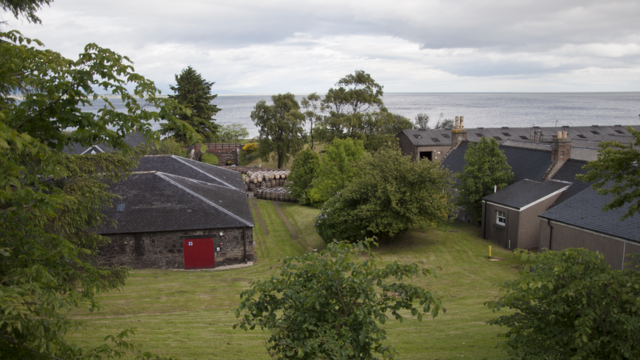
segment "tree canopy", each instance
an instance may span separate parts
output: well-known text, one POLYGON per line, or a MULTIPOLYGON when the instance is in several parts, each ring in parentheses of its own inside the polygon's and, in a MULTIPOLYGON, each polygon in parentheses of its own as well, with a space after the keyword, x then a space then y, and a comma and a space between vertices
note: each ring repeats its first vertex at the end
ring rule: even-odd
MULTIPOLYGON (((182 106, 179 108, 175 108, 172 115, 186 123, 190 124, 195 131, 202 136, 205 141, 214 141, 218 132, 218 126, 213 118, 220 109, 215 105, 210 103, 218 96, 211 94, 211 88, 214 82, 208 82, 195 70, 190 65, 178 75, 175 75, 176 85, 170 87, 174 94, 168 96, 182 106)), ((171 122, 161 124, 161 134, 172 136, 177 142, 187 143, 189 140, 187 134, 183 130, 171 122)))
POLYGON ((577 177, 587 182, 593 182, 593 187, 602 195, 612 194, 615 198, 602 209, 606 211, 614 209, 630 204, 627 212, 623 215, 622 220, 640 212, 640 149, 640 132, 628 126, 627 130, 633 135, 633 141, 628 144, 622 144, 618 142, 600 142, 597 160, 589 162, 584 168, 588 170, 587 174, 577 177))
POLYGON ((462 173, 458 175, 460 182, 458 187, 459 193, 457 200, 457 205, 462 206, 466 212, 477 220, 481 217, 482 211, 482 198, 487 195, 493 193, 495 185, 499 191, 508 186, 514 179, 514 175, 503 152, 499 148, 499 144, 495 139, 491 138, 482 137, 477 144, 470 143, 464 157, 466 163, 462 173))
POLYGON ((278 168, 282 168, 283 164, 287 162, 289 158, 303 148, 304 144, 304 129, 302 125, 305 116, 300 112, 300 106, 292 93, 272 95, 273 105, 267 105, 264 100, 257 103, 251 113, 251 118, 256 126, 258 127, 260 140, 258 150, 259 155, 263 161, 267 161, 270 157, 277 162, 278 168))
POLYGON ((38 11, 44 5, 50 5, 54 0, 0 0, 0 5, 3 11, 8 11, 12 13, 16 19, 22 17, 26 18, 29 22, 36 23, 41 23, 41 19, 36 15, 36 11, 38 11))
POLYGON ((583 249, 567 249, 560 251, 548 251, 536 254, 519 253, 533 263, 520 271, 520 277, 501 285, 503 293, 498 299, 485 304, 495 312, 507 308, 509 313, 490 320, 488 324, 506 327, 507 331, 498 335, 504 340, 503 344, 511 357, 519 359, 625 359, 640 358, 640 349, 637 345, 640 341, 640 274, 636 269, 622 270, 612 270, 606 262, 602 254, 583 249))
POLYGON ((313 179, 315 178, 318 167, 319 167, 320 159, 317 153, 310 149, 306 149, 297 153, 295 157, 289 174, 287 177, 287 189, 290 195, 296 199, 299 203, 304 205, 310 203, 309 197, 309 193, 313 179))
POLYGON ((435 163, 425 161, 419 162, 411 161, 409 157, 403 156, 399 149, 386 148, 360 160, 356 168, 353 177, 348 184, 325 203, 321 213, 317 217, 315 223, 316 229, 325 242, 336 240, 358 241, 371 236, 390 238, 416 224, 425 223, 432 225, 447 221, 453 209, 450 203, 450 193, 444 190, 452 186, 452 178, 450 174, 435 163))
MULTIPOLYGON (((121 287, 127 275, 127 269, 100 267, 91 260, 100 245, 107 241, 92 230, 104 221, 101 209, 113 205, 107 184, 124 178, 137 161, 128 156, 133 152, 124 141, 126 134, 136 131, 144 134, 146 138, 158 140, 151 128, 153 122, 163 117, 185 132, 194 141, 201 140, 189 125, 171 116, 171 110, 179 107, 173 99, 163 99, 151 81, 135 73, 128 58, 93 44, 87 45, 77 60, 67 59, 55 51, 42 49, 39 41, 26 38, 16 31, 0 33, 0 197, 0 337, 0 358, 53 358, 94 359, 118 357, 123 351, 132 349, 132 345, 123 338, 133 331, 128 328, 118 335, 106 338, 111 342, 93 349, 82 349, 64 339, 79 323, 65 316, 69 309, 79 307, 99 309, 95 294, 121 287), (60 151, 73 142, 86 146, 101 142, 121 151, 90 156, 70 156, 60 151), (107 97, 96 95, 98 89, 119 96, 126 105, 126 112, 117 112, 107 97), (105 102, 105 107, 94 113, 83 112, 81 107, 99 99, 105 102), (160 111, 145 111, 147 103, 160 111), (16 93, 23 95, 20 102, 11 97, 16 93), (127 86, 134 87, 133 94, 127 91, 127 86)), ((150 358, 149 354, 138 353, 139 358, 150 358)))
POLYGON ((321 97, 315 93, 312 93, 305 97, 301 101, 301 105, 304 110, 305 122, 309 122, 309 137, 310 149, 313 150, 314 148, 314 133, 315 127, 322 123, 323 118, 322 113, 325 109, 321 102, 321 97))
POLYGON ((416 317, 420 322, 426 314, 435 318, 440 311, 446 311, 439 295, 425 289, 402 282, 404 278, 410 279, 414 276, 436 274, 432 269, 419 269, 417 264, 400 264, 396 261, 378 269, 379 257, 369 250, 367 244, 330 243, 325 251, 310 251, 300 257, 287 257, 271 278, 252 282, 250 289, 241 293, 241 301, 234 314, 240 319, 239 325, 243 330, 267 329, 271 335, 267 342, 267 348, 272 358, 293 359, 374 359, 374 354, 378 353, 389 359, 394 358, 395 350, 391 345, 385 344, 386 330, 378 326, 391 317, 403 322, 406 316, 416 317), (399 314, 406 309, 407 315, 399 314), (365 256, 366 260, 362 261, 360 256, 365 256))

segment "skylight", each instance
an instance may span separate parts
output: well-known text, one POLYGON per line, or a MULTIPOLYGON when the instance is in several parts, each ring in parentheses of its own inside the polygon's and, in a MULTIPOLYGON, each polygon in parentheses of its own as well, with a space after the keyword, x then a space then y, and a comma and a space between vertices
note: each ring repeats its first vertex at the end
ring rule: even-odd
POLYGON ((434 142, 439 142, 441 141, 437 138, 432 138, 430 139, 434 142))
POLYGON ((117 211, 124 211, 125 207, 125 205, 123 202, 121 205, 120 203, 117 207, 117 211))

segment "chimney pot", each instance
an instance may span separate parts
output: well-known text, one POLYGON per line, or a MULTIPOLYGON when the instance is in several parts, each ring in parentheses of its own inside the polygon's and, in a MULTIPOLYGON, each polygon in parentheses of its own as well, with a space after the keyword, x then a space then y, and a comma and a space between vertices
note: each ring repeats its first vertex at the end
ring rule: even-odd
POLYGON ((455 116, 455 127, 453 128, 458 129, 460 128, 460 125, 459 116, 455 116))
POLYGON ((563 138, 567 139, 566 138, 568 137, 568 133, 569 132, 565 131, 563 133, 563 138))
POLYGON ((464 127, 464 116, 460 116, 460 129, 463 129, 464 127))
POLYGON ((562 131, 558 131, 557 136, 558 139, 561 139, 562 137, 562 131))

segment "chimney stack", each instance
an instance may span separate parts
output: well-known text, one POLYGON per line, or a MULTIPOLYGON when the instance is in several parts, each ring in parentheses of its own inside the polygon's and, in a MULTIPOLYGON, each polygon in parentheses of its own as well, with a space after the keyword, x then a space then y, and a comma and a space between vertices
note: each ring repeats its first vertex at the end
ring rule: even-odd
POLYGON ((544 180, 548 180, 552 178, 560 169, 564 164, 571 156, 571 144, 572 140, 568 136, 568 132, 564 131, 558 131, 557 137, 552 141, 551 158, 552 162, 551 166, 544 176, 544 180))
POLYGON ((467 141, 467 131, 464 127, 464 116, 455 116, 455 127, 451 130, 452 136, 451 145, 453 149, 457 148, 462 141, 467 141))

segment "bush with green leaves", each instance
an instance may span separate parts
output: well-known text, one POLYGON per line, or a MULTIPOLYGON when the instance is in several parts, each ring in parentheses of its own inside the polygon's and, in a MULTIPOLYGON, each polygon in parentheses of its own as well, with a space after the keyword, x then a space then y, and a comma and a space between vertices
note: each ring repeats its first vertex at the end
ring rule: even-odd
POLYGON ((503 293, 498 299, 485 303, 494 312, 504 309, 510 309, 506 314, 490 320, 488 324, 506 327, 507 331, 498 335, 504 339, 503 345, 511 357, 519 359, 640 359, 640 298, 640 272, 632 266, 625 270, 612 270, 605 260, 603 255, 589 250, 572 248, 559 251, 548 251, 536 254, 519 251, 523 259, 533 261, 520 271, 520 277, 500 285, 503 293))
POLYGON ((189 150, 182 149, 184 145, 174 140, 173 138, 168 137, 157 142, 150 142, 141 144, 135 147, 135 151, 138 155, 142 156, 151 155, 176 155, 184 157, 188 155, 189 150))
POLYGON ((447 189, 453 185, 452 175, 436 163, 424 161, 414 162, 397 150, 389 147, 361 160, 355 170, 356 175, 346 187, 326 202, 320 214, 316 217, 315 226, 318 233, 325 242, 329 243, 334 240, 346 240, 354 242, 372 236, 390 238, 414 225, 424 223, 434 226, 439 223, 447 221, 453 210, 450 193, 447 189))
POLYGON ((344 139, 335 138, 330 145, 326 147, 325 151, 321 157, 319 166, 312 184, 312 188, 309 192, 309 198, 311 203, 315 206, 321 206, 329 199, 345 187, 350 180, 355 176, 357 162, 365 156, 365 152, 363 142, 359 140, 354 140, 350 138, 344 139))
POLYGON ((203 153, 201 157, 200 161, 208 164, 217 166, 219 165, 219 161, 217 157, 213 154, 209 153, 203 153))
POLYGON ((241 293, 241 301, 234 313, 241 322, 233 326, 248 330, 259 328, 271 332, 266 344, 271 358, 278 359, 375 359, 374 354, 381 354, 384 358, 393 359, 396 350, 390 345, 385 344, 386 330, 377 324, 384 324, 391 316, 402 323, 407 316, 421 320, 426 315, 437 316, 440 311, 446 311, 439 295, 425 289, 402 282, 418 275, 436 275, 433 269, 420 269, 416 263, 403 265, 395 261, 378 269, 379 256, 369 250, 369 242, 355 244, 343 243, 330 243, 325 251, 310 251, 300 257, 287 257, 270 279, 252 281, 250 289, 241 293), (399 314, 402 310, 407 311, 406 315, 399 314))
POLYGON ((306 149, 297 153, 294 159, 291 170, 287 177, 287 187, 289 194, 301 204, 310 204, 309 193, 311 188, 311 184, 316 174, 320 162, 320 158, 316 152, 310 149, 306 149))

